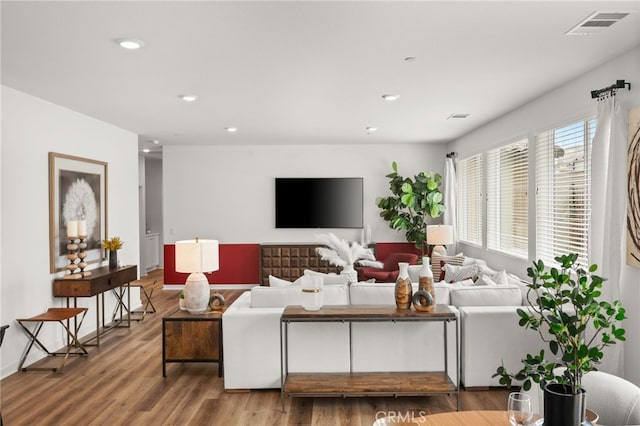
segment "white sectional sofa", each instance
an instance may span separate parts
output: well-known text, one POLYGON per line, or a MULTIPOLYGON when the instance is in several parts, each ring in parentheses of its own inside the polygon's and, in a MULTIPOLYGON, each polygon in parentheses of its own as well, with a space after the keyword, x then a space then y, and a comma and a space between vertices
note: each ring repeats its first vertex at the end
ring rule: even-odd
MULTIPOLYGON (((518 326, 517 308, 522 306, 524 286, 517 284, 517 279, 506 285, 476 285, 470 280, 451 284, 445 282, 435 283, 436 302, 449 305, 459 315, 461 383, 466 387, 499 386, 498 379, 490 378, 502 361, 510 370, 515 370, 526 353, 539 351, 543 345, 535 333, 518 326)), ((244 293, 223 314, 224 373, 225 389, 246 389, 279 388, 281 375, 280 354, 280 316, 286 305, 301 305, 302 292, 299 286, 277 287, 258 286, 244 293)), ((430 323, 354 323, 351 339, 354 371, 444 371, 444 339, 442 322, 430 323)), ((289 372, 349 372, 349 329, 346 323, 294 323, 289 326, 289 372)), ((357 283, 350 285, 324 285, 324 305, 394 305, 394 283, 357 283)), ((455 322, 447 325, 449 335, 449 363, 450 375, 455 382, 455 322)))

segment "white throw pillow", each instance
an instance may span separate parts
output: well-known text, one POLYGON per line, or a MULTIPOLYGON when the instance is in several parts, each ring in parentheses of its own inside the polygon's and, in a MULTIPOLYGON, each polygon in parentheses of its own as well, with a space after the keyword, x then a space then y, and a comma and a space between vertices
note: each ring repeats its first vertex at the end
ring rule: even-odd
POLYGON ((510 284, 508 278, 506 270, 501 270, 503 271, 498 272, 493 278, 497 285, 502 286, 506 286, 510 284))
POLYGON ((451 283, 461 281, 468 279, 475 280, 477 276, 479 268, 477 264, 472 264, 464 266, 457 266, 448 263, 444 265, 444 273, 445 271, 444 281, 451 283))
POLYGON ((270 275, 269 276, 269 286, 272 287, 282 287, 295 286, 300 284, 300 278, 297 279, 293 282, 286 280, 270 275))
POLYGON ((469 257, 464 257, 463 264, 464 265, 477 264, 483 266, 487 266, 486 261, 480 259, 469 257))
POLYGON ((485 274, 481 274, 478 278, 475 283, 476 286, 497 286, 497 284, 489 275, 485 274))
POLYGON ((323 282, 325 286, 330 285, 347 285, 347 276, 333 273, 328 274, 311 270, 304 270, 304 275, 316 276, 320 276, 323 278, 323 282))

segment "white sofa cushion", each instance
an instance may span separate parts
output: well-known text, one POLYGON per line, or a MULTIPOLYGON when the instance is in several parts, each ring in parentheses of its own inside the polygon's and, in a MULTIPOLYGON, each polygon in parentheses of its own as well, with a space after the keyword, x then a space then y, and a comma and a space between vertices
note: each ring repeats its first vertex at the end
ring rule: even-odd
POLYGON ((522 303, 522 294, 519 287, 513 286, 452 286, 450 296, 452 305, 457 307, 472 306, 520 306, 522 303))
MULTIPOLYGON (((302 291, 300 286, 274 287, 256 286, 251 289, 251 308, 265 308, 284 307, 288 305, 302 305, 302 291)), ((349 288, 345 285, 331 285, 323 288, 323 300, 324 305, 345 305, 349 304, 349 288)))

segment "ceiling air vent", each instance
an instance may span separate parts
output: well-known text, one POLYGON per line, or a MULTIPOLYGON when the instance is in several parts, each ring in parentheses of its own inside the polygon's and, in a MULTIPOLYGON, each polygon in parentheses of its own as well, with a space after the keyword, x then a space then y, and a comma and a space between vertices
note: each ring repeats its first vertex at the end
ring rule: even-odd
POLYGON ((600 33, 625 17, 630 14, 627 12, 594 12, 589 16, 578 24, 565 33, 568 35, 588 35, 600 33))

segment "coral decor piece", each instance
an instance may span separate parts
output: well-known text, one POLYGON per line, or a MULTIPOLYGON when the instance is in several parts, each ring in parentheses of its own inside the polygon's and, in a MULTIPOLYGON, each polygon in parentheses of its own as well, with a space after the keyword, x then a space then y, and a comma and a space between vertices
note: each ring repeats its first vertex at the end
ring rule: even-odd
POLYGON ((376 260, 371 248, 367 248, 356 242, 350 243, 337 237, 333 233, 317 235, 321 242, 328 247, 320 247, 316 248, 316 252, 323 260, 327 261, 331 264, 340 267, 349 269, 356 263, 366 266, 380 268, 384 265, 376 260))

